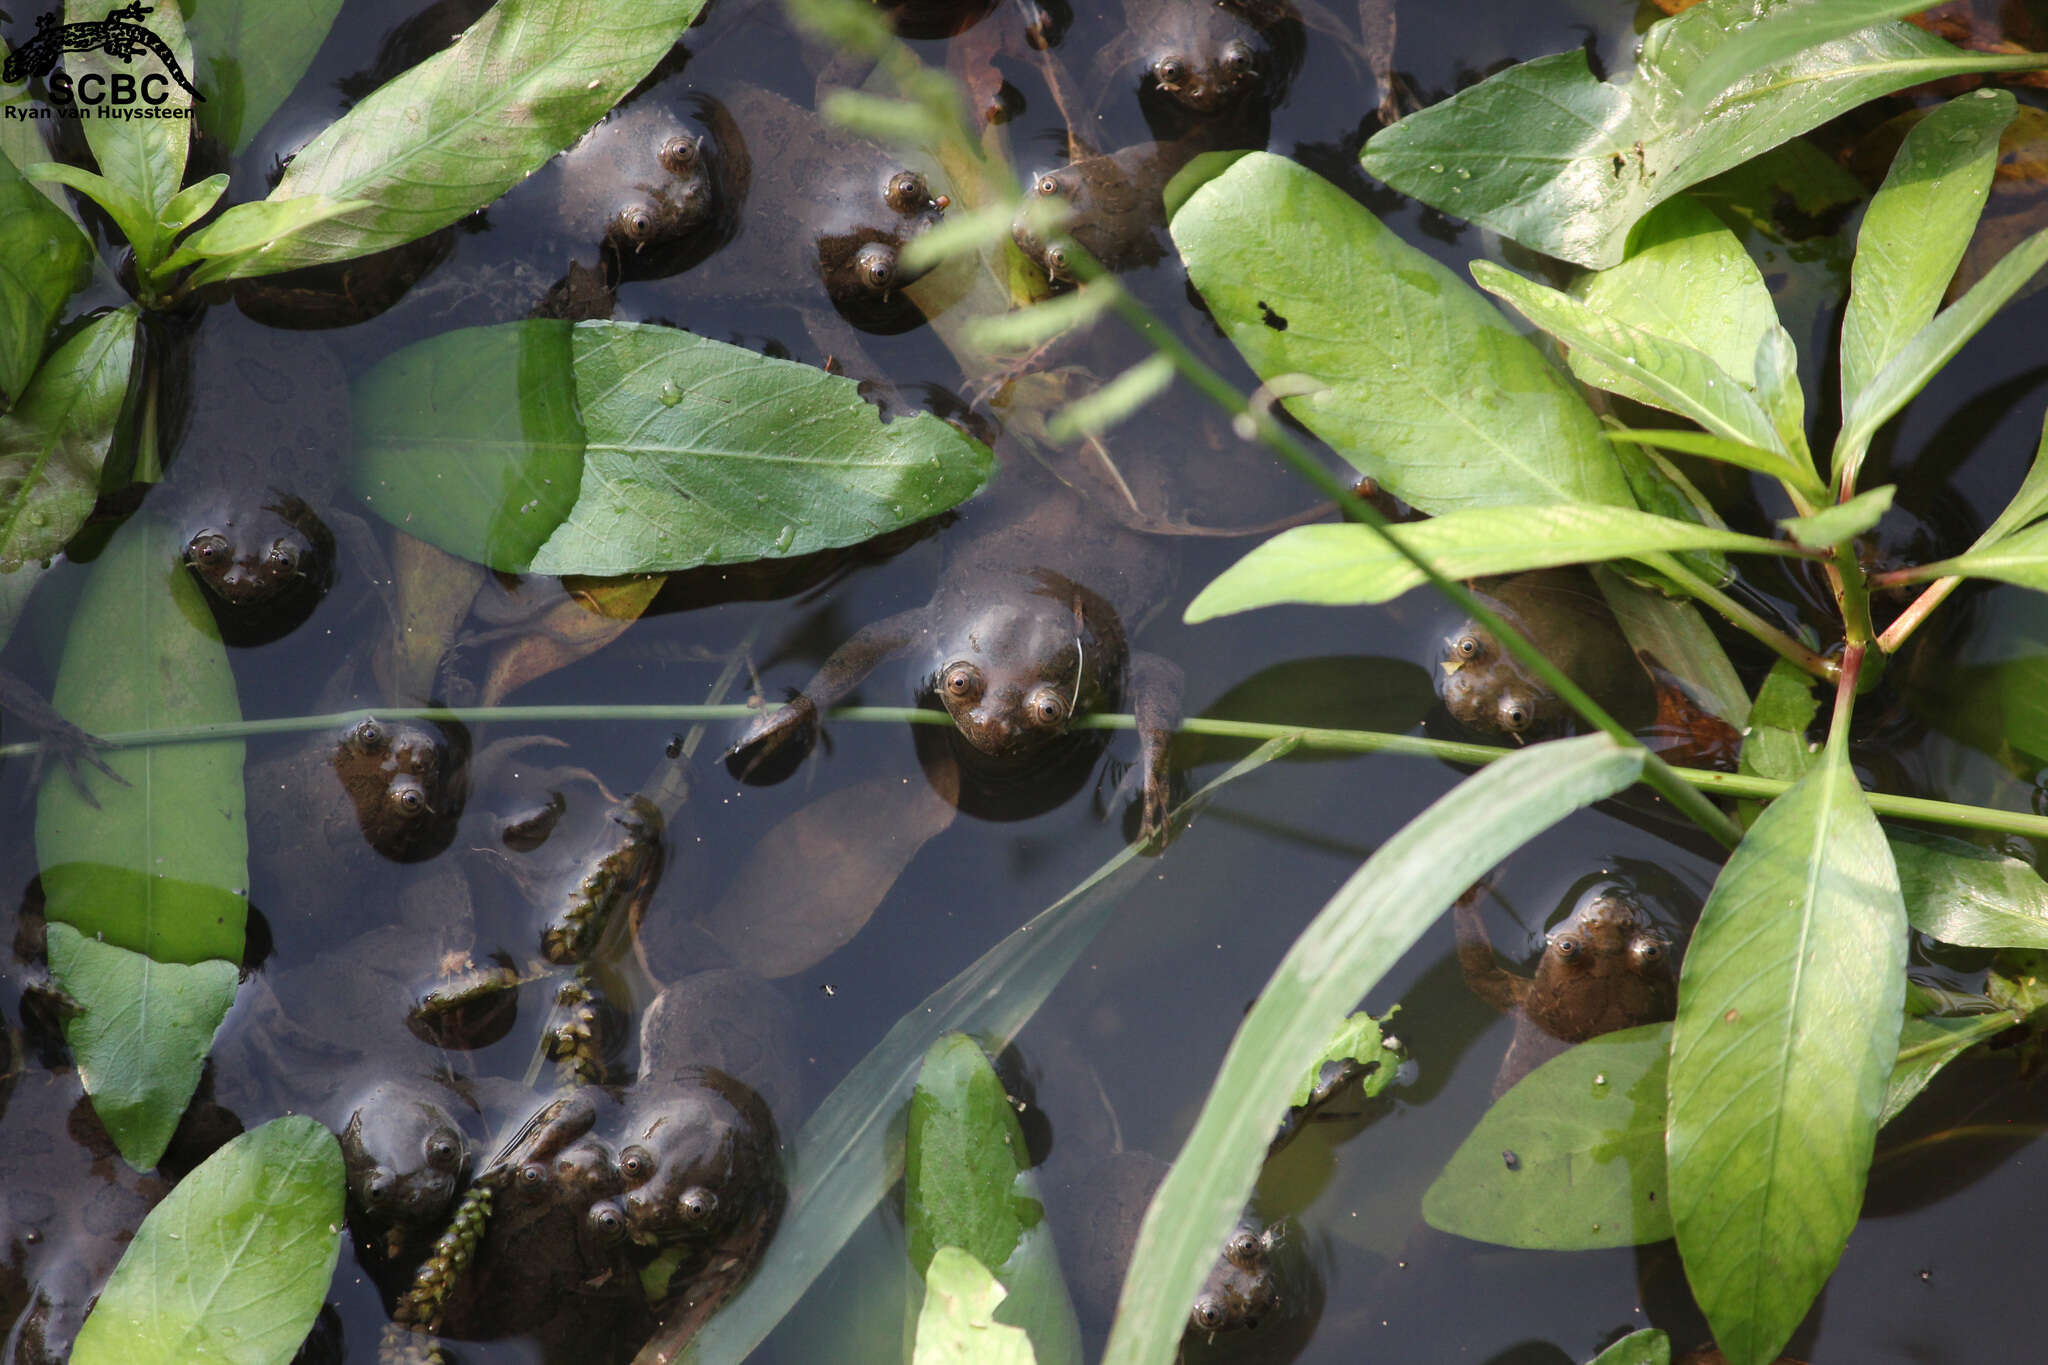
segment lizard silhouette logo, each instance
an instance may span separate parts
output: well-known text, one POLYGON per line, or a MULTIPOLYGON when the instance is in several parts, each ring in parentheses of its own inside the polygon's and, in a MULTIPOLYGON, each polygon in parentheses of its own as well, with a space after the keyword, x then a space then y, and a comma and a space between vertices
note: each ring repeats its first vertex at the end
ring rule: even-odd
MULTIPOLYGON (((205 99, 184 73, 168 43, 141 22, 155 10, 136 0, 96 21, 63 23, 57 10, 39 16, 34 36, 7 57, 0 79, 9 84, 48 77, 51 102, 71 113, 77 105, 126 107, 141 104, 157 110, 170 95, 169 81, 173 81, 201 102, 205 99), (63 53, 100 51, 130 64, 144 50, 158 57, 166 73, 151 72, 139 78, 129 72, 91 73, 74 79, 67 73, 53 74, 63 53)), ((9 117, 19 117, 16 106, 8 106, 9 117)), ((163 110, 163 116, 175 116, 181 111, 163 110)))

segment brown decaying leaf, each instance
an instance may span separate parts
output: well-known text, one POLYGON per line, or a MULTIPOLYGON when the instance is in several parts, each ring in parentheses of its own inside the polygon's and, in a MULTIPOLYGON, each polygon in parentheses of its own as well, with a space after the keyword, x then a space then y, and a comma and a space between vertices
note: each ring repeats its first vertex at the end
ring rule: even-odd
POLYGON ((1732 725, 1694 700, 1681 681, 1659 663, 1653 654, 1638 650, 1637 656, 1654 682, 1658 710, 1655 720, 1642 737, 1647 745, 1669 763, 1735 772, 1743 736, 1732 725))
POLYGON ((399 531, 393 531, 392 555, 399 623, 396 633, 379 642, 371 664, 380 695, 399 706, 431 702, 440 661, 450 648, 484 578, 485 569, 399 531))
POLYGON ((649 605, 665 583, 665 575, 640 575, 615 578, 563 578, 564 598, 547 609, 492 656, 479 704, 492 707, 526 684, 595 653, 621 635, 649 605))

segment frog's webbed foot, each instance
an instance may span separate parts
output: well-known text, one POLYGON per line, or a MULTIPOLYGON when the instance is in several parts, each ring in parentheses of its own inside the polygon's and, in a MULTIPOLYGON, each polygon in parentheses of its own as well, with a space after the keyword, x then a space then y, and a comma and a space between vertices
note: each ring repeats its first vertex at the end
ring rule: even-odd
POLYGON ((781 707, 755 715, 725 754, 725 767, 734 778, 752 785, 770 785, 786 779, 809 752, 818 737, 818 712, 810 698, 799 693, 781 707))
POLYGON ((99 806, 82 769, 87 763, 121 786, 130 784, 98 755, 107 746, 103 740, 67 720, 30 687, 6 671, 0 669, 0 708, 22 719, 42 733, 41 747, 32 761, 30 777, 31 790, 39 784, 44 763, 53 757, 63 765, 80 797, 96 810, 99 806))

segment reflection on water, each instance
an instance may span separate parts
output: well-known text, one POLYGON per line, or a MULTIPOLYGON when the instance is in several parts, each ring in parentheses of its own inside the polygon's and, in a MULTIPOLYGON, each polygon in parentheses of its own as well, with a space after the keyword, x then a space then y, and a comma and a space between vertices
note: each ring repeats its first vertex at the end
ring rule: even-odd
MULTIPOLYGON (((1419 593, 1377 610, 1275 609, 1191 628, 1179 611, 1245 544, 1162 529, 1254 525, 1299 511, 1301 491, 1179 388, 1110 438, 1115 478, 1085 452, 1006 464, 989 495, 877 547, 679 574, 604 630, 580 635, 572 596, 481 576, 373 529, 366 543, 335 524, 333 586, 294 605, 291 624, 231 631, 233 680, 252 719, 447 696, 543 703, 685 703, 731 691, 777 702, 825 669, 853 700, 947 705, 968 731, 836 725, 777 784, 743 785, 713 759, 737 735, 614 722, 440 734, 398 724, 250 744, 250 967, 164 1174, 175 1175, 232 1132, 293 1108, 433 1164, 452 1124, 480 1164, 503 1146, 543 1167, 533 1200, 503 1226, 498 1278, 458 1307, 463 1336, 519 1331, 582 1347, 645 1308, 592 1290, 559 1312, 513 1310, 637 1263, 604 1234, 609 1208, 630 1231, 655 1217, 610 1162, 673 1105, 760 1134, 746 1095, 692 1070, 714 1062, 766 1096, 785 1137, 903 1013, 1120 847, 1134 800, 1208 778, 1244 750, 1223 740, 1182 741, 1164 768, 1134 735, 1066 749, 1017 790, 975 757, 1021 750, 1022 725, 1146 702, 1141 659, 1173 668, 1184 714, 1455 734, 1431 692, 1458 621, 1419 593), (457 634, 450 656, 410 657, 391 627, 383 561, 444 595, 411 602, 457 634), (1042 673, 1012 678, 938 631, 1053 633, 1042 673), (561 1077, 638 1069, 663 1081, 556 1111, 561 1077), (1015 586, 1048 564, 1086 592, 1015 586), (1090 512, 1124 498, 1120 527, 1090 512)), ((1042 399, 1144 354, 1113 326, 1067 349, 1027 384, 966 372, 906 303, 892 253, 931 214, 931 196, 811 115, 817 82, 856 85, 863 73, 803 46, 768 3, 716 0, 709 20, 578 161, 559 163, 422 247, 245 303, 252 317, 324 327, 285 340, 218 309, 197 323, 200 359, 239 344, 325 357, 357 380, 398 349, 456 328, 541 313, 656 321, 845 372, 999 435, 1042 399), (828 237, 829 298, 801 255, 828 237)), ((1259 1210, 1284 1224, 1322 1299, 1299 1360, 1583 1361, 1627 1329, 1657 1324, 1682 1348, 1707 1339, 1670 1244, 1557 1253, 1504 1250, 1424 1227, 1422 1196, 1486 1109, 1517 1030, 1468 987, 1447 918, 1366 1002, 1396 1016, 1414 1077, 1351 1117, 1313 1125, 1265 1171, 1259 1210)), ((1277 763, 1232 786, 1146 873, 1018 1045, 1050 1142, 1049 1189, 1117 1154, 1171 1156, 1239 1019, 1292 937, 1364 855, 1458 777, 1425 759, 1317 755, 1277 763)), ((1296 154, 1456 269, 1493 244, 1362 179, 1354 156, 1380 101, 1361 57, 1312 24, 1250 34, 1197 32, 1216 15, 1178 0, 1048 6, 1058 68, 1025 39, 1021 5, 904 5, 940 62, 1000 108, 1020 174, 1078 164, 1056 180, 1140 294, 1246 389, 1252 383, 1190 298, 1151 212, 1091 178, 1106 165, 1172 163, 1124 148, 1182 137, 1296 154), (1244 41, 1281 98, 1221 94, 1244 41)), ((1994 1056, 1946 1072, 1880 1142, 1865 1221, 1792 1352, 1815 1361, 2026 1359, 2035 1347, 2020 1246, 2044 1190, 2024 1154, 2041 1127, 2041 1089, 1994 1056)), ((44 895, 77 895, 76 861, 39 868, 24 767, 0 769, 0 888, 16 904, 0 1146, 7 1249, 0 1284, 17 1360, 56 1340, 163 1183, 115 1163, 62 1055, 59 1001, 38 983, 44 895)), ((1972 592, 1871 702, 1863 772, 1889 789, 2019 806, 2029 797, 1999 753, 2034 693, 2037 599, 1997 588, 1972 592)), ((2019 307, 1905 415, 1872 473, 1934 509, 1911 536, 1950 553, 1986 521, 2031 454, 2043 361, 2019 307)), ((1502 976, 1536 970, 1550 929, 1597 891, 1633 887, 1675 958, 1717 866, 1710 849, 1634 795, 1570 819, 1495 874, 1486 923, 1502 976)), ((1635 40, 1626 15, 1564 4, 1403 6, 1397 62, 1410 88, 1435 99, 1505 60, 1586 44, 1612 65, 1635 40)), ((463 29, 479 7, 360 1, 343 14, 309 76, 234 170, 237 196, 369 87, 463 29)), ((763 1360, 895 1359, 901 1327, 900 1230, 885 1207, 766 1348, 763 1360)), ((291 365, 284 395, 226 397, 199 372, 191 437, 147 510, 179 513, 287 471, 248 463, 242 432, 283 415, 334 426, 294 390, 311 363, 291 365)), ((334 1287, 341 1360, 372 1361, 406 1216, 360 1221, 334 1287)), ((4 659, 47 693, 88 565, 49 576, 4 659)), ((472 403, 533 434, 551 402, 520 383, 531 341, 476 372, 472 403)), ((1112 1271, 1082 1253, 1091 1213, 1048 1197, 1084 1301, 1113 1299, 1112 1271)), ((1833 327, 1827 272, 1786 259, 1782 305, 1833 327)), ((702 1244, 749 1246, 780 1206, 756 1190, 702 1244)), ((544 475, 509 472, 484 512, 556 496, 544 475)), ((1752 589, 1796 612, 1815 589, 1772 564, 1752 589)), ((296 494, 353 517, 330 463, 296 494)), ((1982 962, 1934 952, 1928 970, 1969 989, 1982 962)), ((1731 523, 1768 535, 1770 511, 1723 491, 1731 523)), ((528 1359, 524 1345, 464 1343, 466 1361, 528 1359)), ((1814 393, 1827 351, 1802 346, 1814 393)), ((1747 683, 1769 662, 1735 647, 1747 683)))

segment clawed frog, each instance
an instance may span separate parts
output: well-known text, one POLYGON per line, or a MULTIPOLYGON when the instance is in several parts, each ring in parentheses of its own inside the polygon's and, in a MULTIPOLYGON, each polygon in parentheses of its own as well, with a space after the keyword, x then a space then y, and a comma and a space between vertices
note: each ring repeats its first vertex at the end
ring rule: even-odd
POLYGON ((1140 95, 1148 121, 1162 136, 1179 136, 1198 129, 1212 135, 1236 127, 1254 131, 1283 87, 1291 57, 1274 42, 1275 26, 1299 21, 1292 5, 1282 0, 1126 0, 1127 36, 1104 51, 1097 68, 1105 71, 1134 64, 1141 72, 1140 95))
POLYGON ((1060 169, 1041 173, 1033 181, 1031 195, 1013 223, 1013 236, 1021 251, 1044 267, 1050 280, 1068 282, 1075 279, 1067 241, 1079 244, 1107 270, 1122 271, 1155 264, 1166 255, 1161 235, 1166 224, 1163 188, 1199 149, 1185 143, 1147 142, 1105 154, 1081 158, 1060 169), (1057 227, 1040 228, 1046 208, 1057 205, 1064 213, 1057 227))
MULTIPOLYGON (((1539 571, 1471 584, 1474 592, 1630 729, 1641 729, 1655 717, 1655 690, 1595 584, 1581 569, 1539 571)), ((1503 649, 1488 630, 1468 620, 1444 640, 1435 684, 1449 714, 1468 729, 1521 742, 1575 732, 1578 718, 1551 689, 1503 649)))

